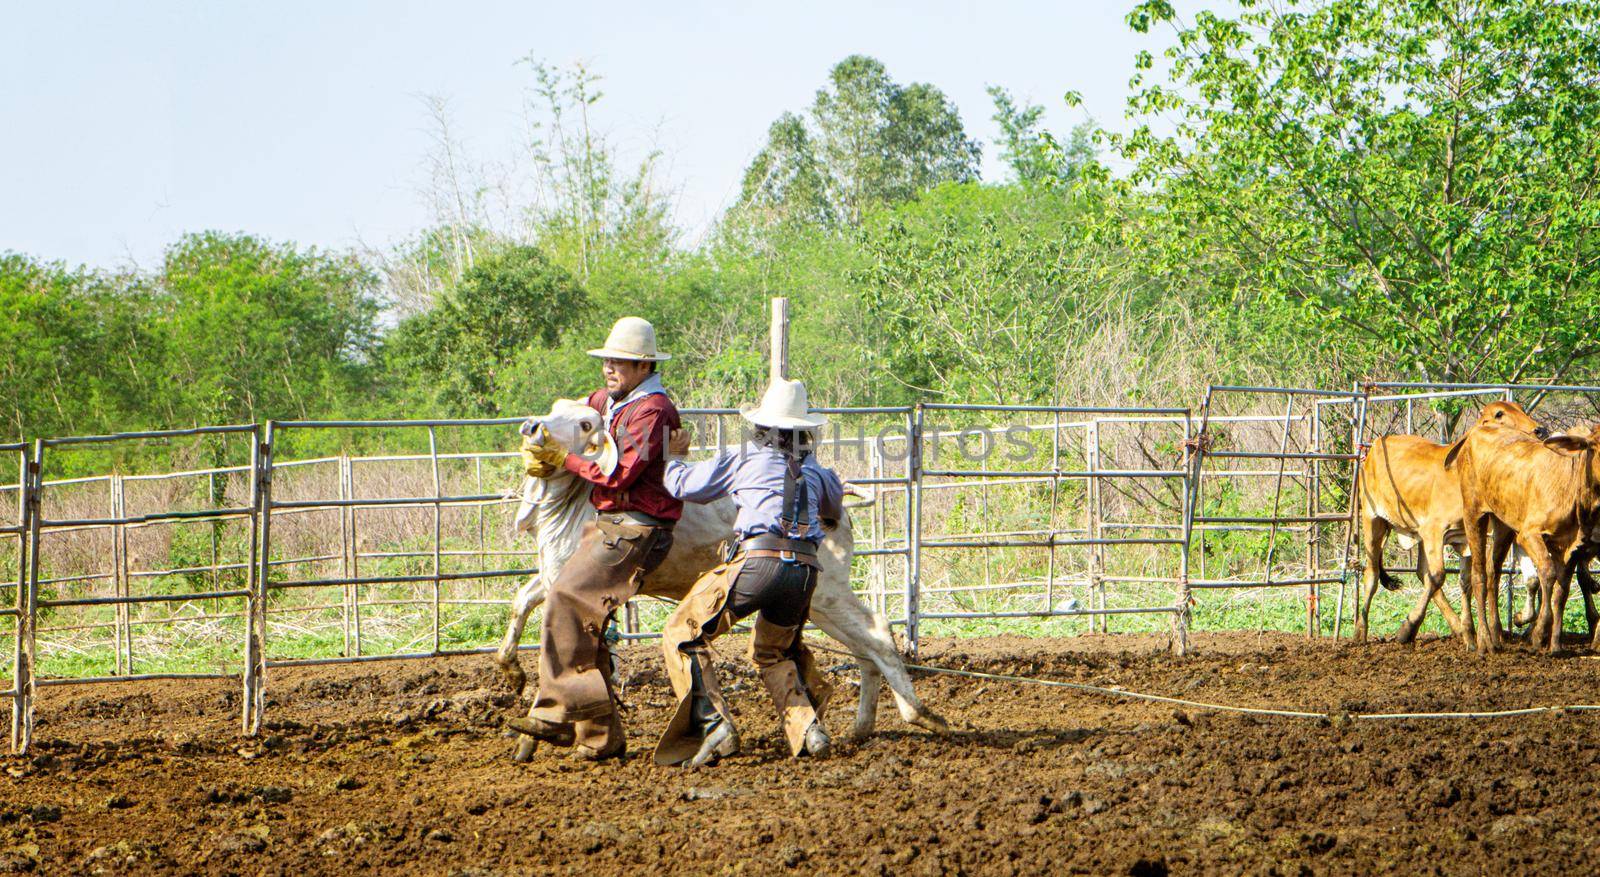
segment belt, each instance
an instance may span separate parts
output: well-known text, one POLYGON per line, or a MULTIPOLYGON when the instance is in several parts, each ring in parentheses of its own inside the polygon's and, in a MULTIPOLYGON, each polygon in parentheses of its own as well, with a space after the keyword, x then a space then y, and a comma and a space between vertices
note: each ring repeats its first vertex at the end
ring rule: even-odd
POLYGON ((809 540, 792 539, 769 533, 746 537, 739 542, 739 550, 747 552, 754 550, 763 550, 787 552, 812 556, 817 555, 817 545, 809 540))
POLYGON ((770 549, 739 549, 730 560, 757 558, 772 558, 781 560, 785 562, 799 564, 821 570, 820 560, 813 554, 808 555, 791 551, 770 549))
POLYGON ((616 511, 600 512, 599 518, 608 519, 613 523, 620 524, 629 523, 637 525, 658 528, 672 528, 675 522, 666 520, 635 510, 616 511))

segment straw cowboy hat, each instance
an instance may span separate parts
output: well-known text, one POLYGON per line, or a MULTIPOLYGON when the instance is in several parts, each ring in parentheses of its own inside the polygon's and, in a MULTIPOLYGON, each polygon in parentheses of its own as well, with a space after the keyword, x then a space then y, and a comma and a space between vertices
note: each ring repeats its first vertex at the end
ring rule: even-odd
POLYGON ((759 406, 741 406, 740 413, 745 419, 758 426, 783 429, 816 429, 826 425, 827 419, 821 415, 809 413, 806 388, 801 381, 780 379, 774 381, 766 390, 759 406))
POLYGON ((607 359, 659 362, 669 360, 671 355, 657 351, 655 332, 652 324, 641 318, 629 316, 620 319, 615 323, 603 347, 587 351, 590 356, 607 359))

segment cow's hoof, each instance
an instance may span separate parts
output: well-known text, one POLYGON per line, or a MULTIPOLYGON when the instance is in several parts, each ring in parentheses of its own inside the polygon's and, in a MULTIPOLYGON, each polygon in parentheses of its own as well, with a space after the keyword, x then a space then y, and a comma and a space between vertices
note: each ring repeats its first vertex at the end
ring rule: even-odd
POLYGON ((537 742, 534 738, 519 734, 516 746, 511 757, 512 761, 516 763, 525 763, 530 761, 537 747, 537 742))
POLYGON ((950 727, 947 721, 942 717, 928 709, 924 708, 911 720, 911 724, 937 734, 944 735, 951 733, 950 727))
POLYGON ((1396 642, 1403 645, 1413 645, 1417 632, 1417 628, 1408 623, 1402 625, 1395 637, 1396 642))
POLYGON ((872 735, 875 729, 875 723, 858 723, 852 726, 852 729, 848 738, 854 741, 863 741, 872 735))
POLYGON ((522 669, 518 660, 514 658, 509 662, 500 665, 502 675, 507 684, 517 696, 521 696, 525 689, 527 679, 526 674, 522 669))

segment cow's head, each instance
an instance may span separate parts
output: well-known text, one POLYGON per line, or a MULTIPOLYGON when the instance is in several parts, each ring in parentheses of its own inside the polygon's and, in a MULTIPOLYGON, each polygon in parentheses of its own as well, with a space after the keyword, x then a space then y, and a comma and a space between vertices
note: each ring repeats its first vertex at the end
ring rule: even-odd
POLYGON ((1497 426, 1506 427, 1529 434, 1542 441, 1550 437, 1550 431, 1533 419, 1518 403, 1509 401, 1498 401, 1486 405, 1480 412, 1476 425, 1483 426, 1497 426))
POLYGON ((1592 502, 1596 491, 1600 491, 1600 452, 1600 425, 1595 425, 1587 431, 1579 430, 1552 436, 1544 440, 1544 446, 1561 454, 1578 458, 1584 471, 1587 488, 1586 492, 1591 499, 1587 502, 1592 502))
MULTIPOLYGON (((1508 429, 1543 441, 1550 438, 1550 431, 1531 417, 1517 402, 1497 401, 1484 406, 1471 429, 1508 429)), ((1466 439, 1465 435, 1451 446, 1444 459, 1444 467, 1453 468, 1466 439)))
POLYGON ((520 430, 524 435, 532 436, 539 444, 553 443, 597 465, 605 475, 613 474, 620 454, 614 439, 604 428, 601 415, 582 401, 558 398, 547 415, 527 418, 520 430))
POLYGON ((1576 455, 1591 451, 1600 450, 1600 424, 1592 427, 1586 432, 1580 429, 1572 432, 1554 435, 1544 439, 1543 443, 1546 447, 1566 455, 1576 455))

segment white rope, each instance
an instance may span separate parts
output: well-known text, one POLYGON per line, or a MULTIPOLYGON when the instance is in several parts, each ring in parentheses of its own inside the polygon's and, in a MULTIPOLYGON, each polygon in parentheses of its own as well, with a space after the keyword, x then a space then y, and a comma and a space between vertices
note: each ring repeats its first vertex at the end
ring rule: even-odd
MULTIPOLYGON (((1335 721, 1353 720, 1381 721, 1425 719, 1474 719, 1508 717, 1553 713, 1600 712, 1600 704, 1580 704, 1556 706, 1544 706, 1488 711, 1456 711, 1393 713, 1318 712, 1262 707, 1251 707, 1205 702, 1097 685, 917 664, 906 664, 907 668, 933 673, 971 678, 1045 686, 1144 701, 1171 704, 1204 710, 1242 714, 1335 721)), ((856 657, 847 651, 809 643, 809 648, 856 657)))

